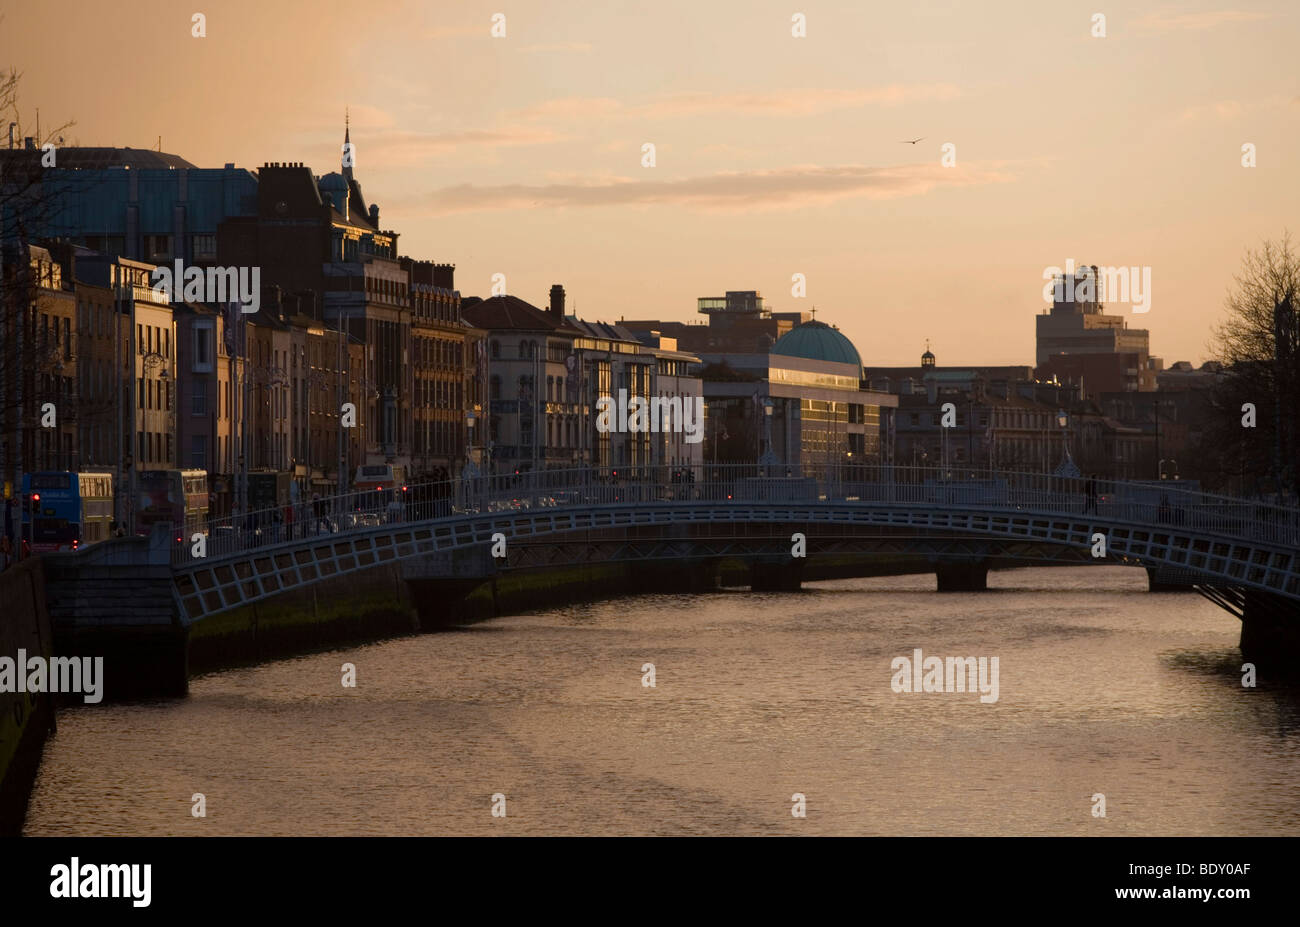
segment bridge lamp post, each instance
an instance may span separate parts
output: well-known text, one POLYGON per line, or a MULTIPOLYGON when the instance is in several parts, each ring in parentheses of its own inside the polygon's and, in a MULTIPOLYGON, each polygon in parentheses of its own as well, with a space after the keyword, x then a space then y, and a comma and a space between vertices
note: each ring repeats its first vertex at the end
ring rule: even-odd
POLYGON ((466 460, 462 473, 462 479, 467 480, 475 479, 480 475, 479 470, 473 460, 474 429, 477 418, 475 411, 471 409, 466 412, 467 436, 467 442, 465 456, 466 460))
POLYGON ((771 397, 764 399, 763 406, 764 410, 765 440, 766 447, 758 461, 763 470, 765 476, 771 475, 771 470, 779 465, 779 461, 772 448, 772 419, 774 408, 774 404, 771 397))
POLYGON ((1057 423, 1061 430, 1062 458, 1057 470, 1063 475, 1072 475, 1070 471, 1074 471, 1073 475, 1077 475, 1077 468, 1074 464, 1069 450, 1068 427, 1070 422, 1069 414, 1062 409, 1058 409, 1057 418, 1057 423))

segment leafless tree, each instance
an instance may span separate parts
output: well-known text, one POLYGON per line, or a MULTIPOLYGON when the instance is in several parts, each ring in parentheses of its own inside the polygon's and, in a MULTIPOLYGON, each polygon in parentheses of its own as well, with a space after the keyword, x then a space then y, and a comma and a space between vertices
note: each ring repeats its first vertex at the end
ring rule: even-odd
POLYGON ((1224 378, 1213 394, 1214 414, 1200 451, 1221 475, 1244 492, 1295 494, 1298 461, 1296 417, 1300 412, 1300 261, 1288 233, 1278 241, 1266 241, 1257 249, 1248 251, 1225 301, 1227 318, 1215 328, 1213 351, 1225 366, 1224 378))
MULTIPOLYGON (((43 358, 37 356, 33 322, 38 283, 29 271, 31 238, 44 227, 56 205, 57 195, 45 181, 44 144, 62 142, 62 133, 74 123, 68 122, 54 126, 38 137, 34 135, 35 149, 0 150, 0 424, 0 438, 3 442, 1 463, 4 479, 14 479, 21 468, 17 457, 23 434, 30 437, 34 392, 43 358)), ((24 139, 27 124, 18 100, 22 74, 12 69, 0 73, 0 118, 6 131, 13 129, 18 139, 24 139)))

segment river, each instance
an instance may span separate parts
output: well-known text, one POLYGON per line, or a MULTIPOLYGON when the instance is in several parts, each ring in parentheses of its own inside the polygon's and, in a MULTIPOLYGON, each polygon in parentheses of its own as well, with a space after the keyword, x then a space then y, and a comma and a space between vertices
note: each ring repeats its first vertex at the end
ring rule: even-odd
POLYGON ((1300 696, 1295 688, 1241 687, 1238 620, 1195 594, 1149 594, 1141 570, 1109 567, 1024 569, 989 573, 989 592, 937 595, 932 574, 810 583, 802 593, 641 596, 491 620, 457 630, 405 637, 196 677, 186 699, 61 709, 30 804, 25 833, 39 835, 543 834, 1182 835, 1300 835, 1300 696), (894 692, 891 661, 917 648, 928 655, 999 658, 998 701, 982 703, 978 692, 894 692), (356 688, 341 686, 342 663, 356 665, 356 688), (792 817, 793 794, 805 795, 806 817, 792 817), (195 792, 205 796, 206 818, 191 815, 195 792), (645 663, 654 663, 655 687, 642 685, 645 663), (1096 793, 1105 795, 1106 817, 1093 816, 1096 793))

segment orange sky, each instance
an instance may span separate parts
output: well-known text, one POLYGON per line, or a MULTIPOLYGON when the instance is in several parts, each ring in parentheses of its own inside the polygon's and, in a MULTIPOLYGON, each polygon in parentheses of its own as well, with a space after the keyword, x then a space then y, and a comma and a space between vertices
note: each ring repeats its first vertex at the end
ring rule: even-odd
POLYGON ((1152 351, 1166 360, 1202 360, 1243 249, 1295 227, 1300 204, 1300 70, 1295 66, 1300 10, 1293 1, 1150 3, 1063 0, 1014 2, 657 2, 565 0, 423 2, 247 0, 0 2, 0 64, 23 72, 23 109, 40 107, 43 124, 75 119, 67 143, 162 147, 204 167, 304 160, 320 174, 338 167, 345 105, 351 108, 358 178, 408 255, 455 263, 461 293, 487 295, 492 273, 506 274, 508 291, 541 306, 556 281, 583 317, 696 319, 694 299, 733 289, 757 289, 779 311, 811 308, 854 339, 867 365, 914 364, 929 337, 941 364, 1034 362, 1033 316, 1042 309, 1043 268, 1075 262, 1151 267, 1152 308, 1129 323, 1152 330, 1152 351), (1256 145, 1258 167, 1241 167, 1241 145, 1256 145), (205 13, 207 37, 192 38, 191 14, 205 13), (807 299, 790 296, 795 272, 807 277, 807 299), (791 37, 794 13, 806 15, 807 38, 791 37), (1106 38, 1092 37, 1094 12, 1106 14, 1106 38), (956 167, 939 164, 945 142, 955 145, 956 167), (489 35, 497 12, 506 14, 504 39, 489 35), (656 167, 641 166, 645 142, 656 145, 656 167))

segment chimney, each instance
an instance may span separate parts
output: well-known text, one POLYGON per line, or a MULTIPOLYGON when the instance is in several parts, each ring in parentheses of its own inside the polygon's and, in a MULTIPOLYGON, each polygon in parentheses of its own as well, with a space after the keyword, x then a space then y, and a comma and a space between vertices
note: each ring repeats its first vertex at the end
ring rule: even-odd
POLYGON ((29 136, 24 138, 24 148, 27 150, 35 150, 36 148, 35 141, 34 137, 29 136))
POLYGON ((434 286, 443 288, 449 290, 455 290, 454 279, 454 273, 455 265, 449 264, 433 264, 432 283, 434 286))
POLYGON ((369 218, 372 225, 377 229, 379 228, 379 207, 375 204, 371 204, 369 207, 369 218))
POLYGON ((565 291, 562 285, 556 284, 550 288, 550 313, 560 321, 563 321, 565 317, 565 291))

